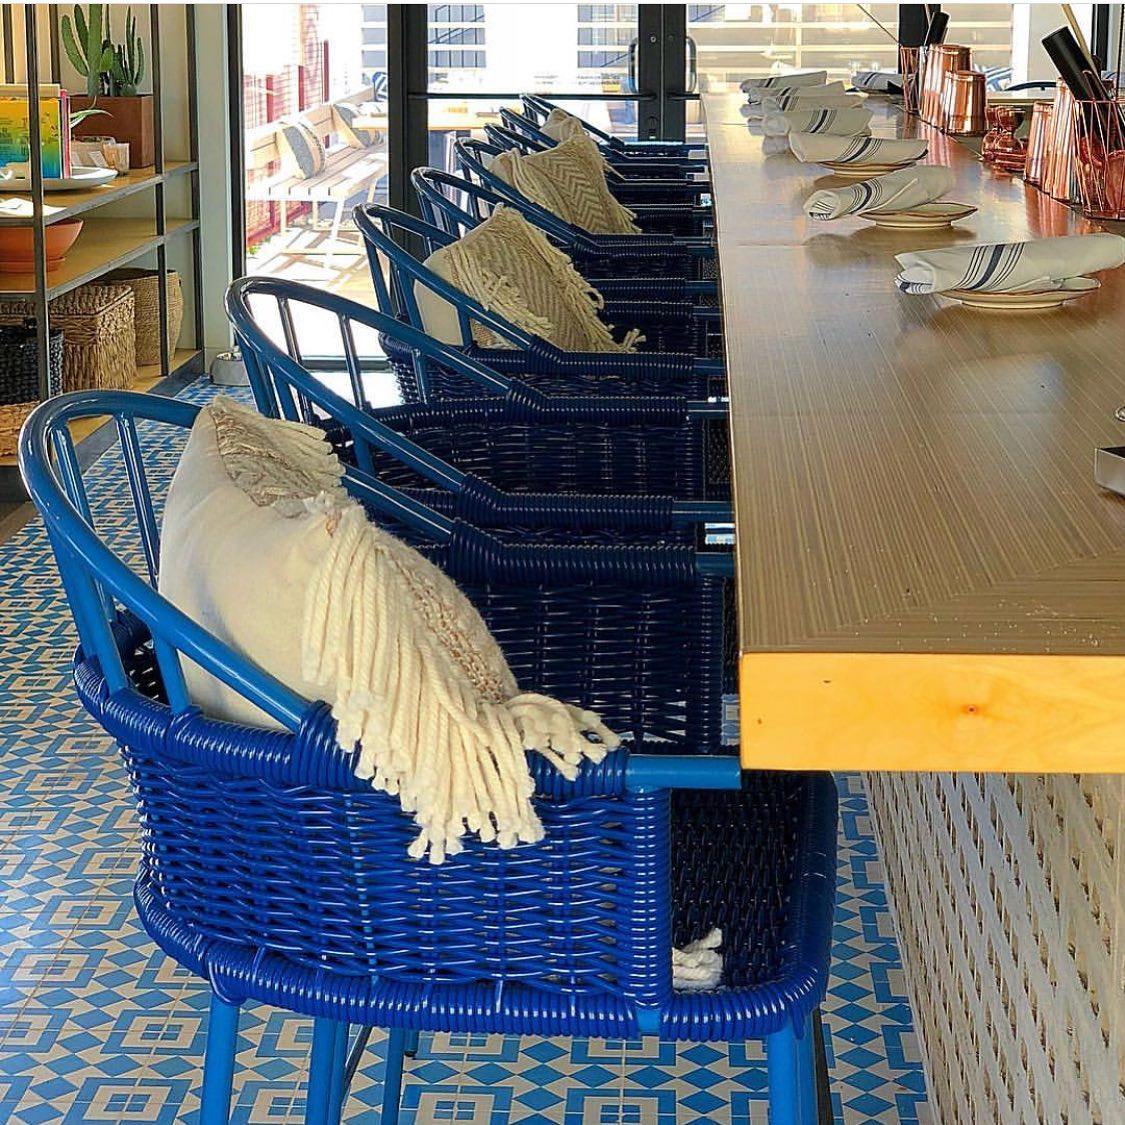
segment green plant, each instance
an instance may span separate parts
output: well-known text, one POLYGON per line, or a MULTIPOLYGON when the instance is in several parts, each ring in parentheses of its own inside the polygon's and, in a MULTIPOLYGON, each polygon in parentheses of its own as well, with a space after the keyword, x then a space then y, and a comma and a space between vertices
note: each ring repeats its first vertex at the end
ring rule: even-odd
POLYGON ((94 99, 100 94, 115 96, 134 96, 145 74, 145 57, 142 38, 136 33, 136 20, 132 14, 131 7, 127 9, 125 43, 114 46, 108 4, 88 4, 86 14, 80 5, 74 5, 73 20, 64 14, 61 24, 61 34, 64 47, 73 66, 86 81, 88 95, 94 99))
POLYGON ((69 116, 69 125, 72 130, 85 119, 91 116, 98 115, 102 115, 111 116, 107 110, 91 106, 74 112, 69 116))
POLYGON ((65 14, 62 19, 61 32, 63 44, 70 61, 80 75, 86 79, 87 93, 93 99, 103 92, 104 80, 113 65, 115 57, 111 43, 103 32, 103 22, 106 6, 102 4, 90 4, 88 19, 80 5, 75 5, 73 11, 73 23, 65 14))
POLYGON ((131 7, 127 9, 125 43, 113 48, 113 59, 109 74, 110 92, 113 96, 134 96, 145 72, 145 59, 142 39, 136 33, 136 19, 132 16, 131 7))

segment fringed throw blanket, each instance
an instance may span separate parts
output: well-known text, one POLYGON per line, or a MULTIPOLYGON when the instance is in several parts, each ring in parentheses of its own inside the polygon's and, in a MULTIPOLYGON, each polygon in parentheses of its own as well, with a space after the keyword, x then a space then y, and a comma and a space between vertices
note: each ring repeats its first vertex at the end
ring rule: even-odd
POLYGON ((497 154, 489 170, 528 198, 568 222, 593 235, 640 234, 640 229, 633 221, 635 215, 612 195, 606 182, 606 163, 595 142, 582 132, 547 150, 525 156, 513 149, 497 154))
MULTIPOLYGON (((634 352, 642 337, 634 328, 619 343, 596 312, 604 306, 603 296, 578 273, 567 255, 550 244, 546 236, 510 207, 499 207, 490 217, 453 244, 438 249, 426 263, 437 274, 490 310, 527 332, 540 337, 566 351, 607 353, 634 352)), ((482 347, 511 347, 515 346, 483 325, 473 324, 473 339, 482 347)))

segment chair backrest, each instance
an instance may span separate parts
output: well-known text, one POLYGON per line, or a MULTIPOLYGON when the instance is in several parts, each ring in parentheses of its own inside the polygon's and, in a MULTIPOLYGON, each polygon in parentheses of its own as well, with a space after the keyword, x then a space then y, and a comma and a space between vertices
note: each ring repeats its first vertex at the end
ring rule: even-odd
POLYGON ((458 239, 487 218, 496 207, 507 202, 494 191, 461 175, 430 167, 415 169, 411 175, 411 183, 415 191, 424 220, 458 239))
MULTIPOLYGON (((547 409, 550 399, 522 381, 499 373, 435 339, 408 322, 316 287, 274 278, 250 277, 232 283, 226 294, 226 310, 244 354, 250 384, 260 411, 268 416, 307 421, 311 414, 312 392, 304 390, 308 372, 294 310, 327 314, 317 318, 317 345, 322 348, 325 319, 334 320, 339 336, 343 367, 353 406, 368 413, 373 409, 366 384, 364 369, 356 345, 356 328, 367 329, 394 340, 414 354, 419 383, 425 391, 429 366, 436 365, 460 378, 480 396, 502 395, 547 409), (280 342, 263 327, 265 317, 251 307, 251 302, 261 300, 275 311, 282 337, 280 342)), ((488 311, 480 309, 482 321, 498 331, 503 326, 488 311)), ((368 228, 382 240, 383 234, 369 222, 368 228)))
POLYGON ((615 147, 619 147, 621 142, 606 131, 575 115, 572 111, 538 95, 523 95, 521 99, 530 116, 534 116, 540 125, 545 122, 551 111, 555 109, 563 109, 571 116, 576 118, 585 130, 589 134, 598 142, 615 147))
POLYGON ((492 127, 507 143, 511 143, 510 138, 516 138, 520 146, 529 145, 529 151, 541 151, 555 146, 558 142, 549 136, 530 118, 508 107, 500 109, 502 127, 492 127))
MULTIPOLYGON (((407 857, 416 829, 397 801, 354 776, 356 753, 339 749, 329 707, 300 698, 167 602, 155 589, 159 552, 158 502, 175 466, 168 446, 191 427, 199 407, 179 400, 122 392, 84 391, 54 398, 34 410, 20 438, 20 469, 47 530, 81 639, 74 675, 81 700, 121 746, 139 804, 144 846, 136 895, 142 922, 163 948, 228 996, 272 1000, 308 1013, 313 982, 326 1007, 347 995, 381 1023, 439 1029, 489 1011, 493 1029, 595 1029, 625 1036, 671 1002, 668 797, 667 778, 701 770, 685 760, 633 767, 621 751, 567 783, 541 758, 531 764, 546 841, 508 852, 470 839, 464 852, 436 866, 407 857), (190 705, 179 664, 183 657, 195 661, 268 713, 282 729, 256 729, 209 719, 190 705), (112 420, 120 447, 84 470, 69 432, 70 422, 104 416, 112 420), (528 1010, 547 1023, 519 1023, 528 1010)), ((707 774, 731 785, 737 763, 713 762, 707 774)))
POLYGON ((387 315, 403 320, 423 331, 428 330, 419 304, 416 285, 423 286, 455 308, 461 348, 472 346, 474 323, 486 327, 516 348, 530 348, 539 340, 506 319, 486 309, 477 301, 438 275, 414 255, 402 235, 414 234, 429 254, 436 247, 452 244, 456 239, 435 227, 396 209, 376 204, 360 204, 353 211, 354 222, 364 238, 380 310, 387 315))
POLYGON ((505 127, 492 124, 487 124, 484 130, 486 140, 491 144, 499 148, 513 148, 525 156, 545 151, 550 147, 554 147, 555 141, 548 144, 542 143, 522 133, 505 127))

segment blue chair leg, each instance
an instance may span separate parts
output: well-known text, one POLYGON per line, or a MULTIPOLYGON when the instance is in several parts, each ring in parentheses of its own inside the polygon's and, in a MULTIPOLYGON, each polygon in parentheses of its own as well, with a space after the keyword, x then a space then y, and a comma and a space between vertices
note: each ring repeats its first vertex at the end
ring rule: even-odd
POLYGON ((340 1101, 334 1101, 334 1092, 339 1091, 342 1097, 343 1081, 342 1072, 344 1051, 339 1042, 342 1037, 346 1039, 347 1025, 334 1020, 317 1018, 313 1024, 313 1041, 310 1059, 308 1087, 305 1120, 306 1125, 333 1125, 340 1120, 340 1101), (335 1073, 338 1066, 340 1073, 335 1073))
POLYGON ((768 1080, 769 1125, 801 1125, 798 1045, 791 1023, 780 1031, 768 1036, 766 1041, 768 1080))
POLYGON ((349 1028, 347 1022, 339 1022, 336 1027, 327 1118, 330 1125, 337 1125, 342 1116, 343 1107, 346 1096, 345 1077, 349 1032, 349 1028))
POLYGON ((388 1033, 382 1107, 379 1125, 397 1125, 400 1106, 404 1056, 408 1033, 400 1029, 391 1029, 388 1033))
POLYGON ((225 1002, 212 992, 206 1043, 200 1119, 202 1125, 227 1125, 229 1118, 239 1014, 239 1007, 225 1002))
POLYGON ((416 1057, 419 1048, 420 1034, 418 1031, 410 1031, 406 1033, 404 1047, 404 1053, 407 1057, 412 1059, 416 1057))
POLYGON ((800 1102, 800 1119, 803 1125, 818 1125, 817 1084, 813 1020, 811 1016, 806 1019, 802 1034, 798 1041, 798 1055, 800 1102))

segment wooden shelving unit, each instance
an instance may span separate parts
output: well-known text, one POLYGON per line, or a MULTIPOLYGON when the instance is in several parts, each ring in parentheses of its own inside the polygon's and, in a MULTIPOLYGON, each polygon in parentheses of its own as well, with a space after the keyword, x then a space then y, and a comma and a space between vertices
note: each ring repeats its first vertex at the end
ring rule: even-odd
MULTIPOLYGON (((30 227, 34 234, 36 270, 25 273, 0 273, 0 301, 17 299, 33 302, 40 341, 40 395, 47 395, 46 341, 50 322, 50 300, 142 258, 154 261, 159 278, 161 363, 138 368, 132 384, 136 390, 152 391, 170 376, 202 371, 202 317, 198 156, 199 142, 194 10, 191 4, 183 6, 185 59, 172 70, 186 77, 186 87, 179 98, 181 114, 186 103, 186 136, 173 143, 180 151, 169 152, 166 112, 170 103, 161 61, 161 5, 149 3, 147 48, 154 116, 155 164, 134 169, 101 187, 62 192, 44 192, 39 160, 31 159, 32 193, 6 193, 0 180, 0 197, 31 200, 30 215, 0 215, 0 225, 30 227), (166 342, 168 317, 166 286, 169 247, 181 248, 184 240, 190 240, 190 270, 180 270, 186 305, 194 314, 183 326, 180 343, 170 348, 166 342), (83 229, 57 270, 46 271, 45 230, 49 225, 77 217, 82 219, 83 229), (169 212, 169 195, 181 201, 177 215, 169 212), (113 206, 131 200, 124 208, 113 206)), ((32 151, 39 148, 39 89, 41 82, 66 84, 60 40, 61 9, 58 5, 0 4, 0 29, 4 82, 26 85, 29 98, 29 130, 32 151)), ((9 499, 23 492, 11 457, 0 459, 0 499, 9 499)))

